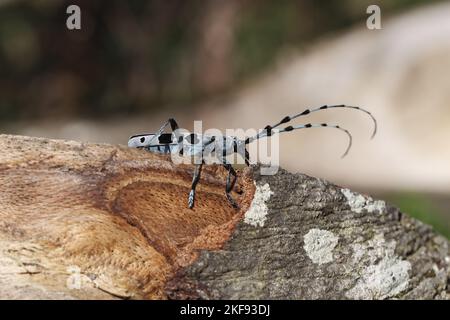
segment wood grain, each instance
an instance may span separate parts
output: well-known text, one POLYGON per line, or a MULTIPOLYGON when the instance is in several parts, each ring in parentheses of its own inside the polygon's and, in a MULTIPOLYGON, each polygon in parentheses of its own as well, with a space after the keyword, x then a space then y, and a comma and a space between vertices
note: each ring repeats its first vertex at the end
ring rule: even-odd
POLYGON ((450 299, 450 242, 431 228, 384 202, 316 178, 301 174, 293 174, 281 169, 273 176, 262 176, 257 167, 240 171, 239 184, 234 195, 242 209, 237 211, 229 205, 224 193, 226 172, 219 166, 205 166, 194 211, 186 207, 194 167, 190 165, 174 165, 168 157, 155 155, 144 151, 117 146, 0 135, 0 299, 11 299, 450 299))
POLYGON ((229 205, 224 194, 226 172, 221 167, 207 166, 204 170, 198 189, 196 205, 193 210, 187 208, 187 198, 192 177, 193 165, 172 165, 170 158, 124 147, 3 135, 0 138, 1 151, 0 158, 0 298, 7 298, 142 298, 165 299, 166 295, 163 289, 166 281, 176 270, 193 262, 199 249, 219 249, 232 232, 234 226, 249 205, 254 189, 249 175, 244 173, 239 180, 240 194, 234 194, 242 209, 237 211, 229 205), (81 289, 67 288, 67 281, 81 278, 81 289))

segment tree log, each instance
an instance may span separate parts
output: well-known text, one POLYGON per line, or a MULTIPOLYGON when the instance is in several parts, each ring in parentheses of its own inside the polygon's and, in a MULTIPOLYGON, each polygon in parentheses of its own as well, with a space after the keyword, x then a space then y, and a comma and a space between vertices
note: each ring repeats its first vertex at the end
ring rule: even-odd
POLYGON ((240 207, 239 211, 229 205, 224 194, 226 173, 220 166, 208 165, 203 171, 194 210, 187 209, 187 197, 192 179, 193 165, 174 165, 168 157, 126 147, 17 136, 0 135, 0 180, 0 299, 318 299, 432 299, 450 299, 450 243, 427 226, 385 203, 309 176, 289 173, 281 169, 274 176, 262 176, 258 166, 241 170, 234 196, 240 207))

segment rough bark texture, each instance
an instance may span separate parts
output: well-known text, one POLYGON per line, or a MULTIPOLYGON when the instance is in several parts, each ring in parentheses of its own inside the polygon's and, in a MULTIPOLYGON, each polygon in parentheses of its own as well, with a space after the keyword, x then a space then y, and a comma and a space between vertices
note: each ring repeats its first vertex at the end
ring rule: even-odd
POLYGON ((295 175, 282 170, 276 176, 261 176, 255 173, 257 188, 253 204, 243 221, 238 224, 231 238, 220 251, 204 251, 194 263, 177 274, 169 288, 175 298, 200 298, 341 299, 380 299, 393 298, 416 299, 449 298, 450 253, 448 241, 428 227, 380 201, 375 201, 367 196, 357 194, 319 179, 300 174, 295 175), (264 201, 267 207, 261 206, 264 201))
POLYGON ((194 210, 187 209, 187 199, 193 168, 189 165, 173 165, 168 158, 125 147, 2 135, 0 161, 0 298, 64 299, 173 298, 229 298, 324 299, 449 298, 450 258, 449 242, 430 228, 384 203, 339 187, 322 180, 281 170, 275 176, 261 176, 258 168, 243 170, 235 196, 242 210, 233 210, 224 197, 225 170, 216 166, 206 166, 198 190, 197 202, 194 210))

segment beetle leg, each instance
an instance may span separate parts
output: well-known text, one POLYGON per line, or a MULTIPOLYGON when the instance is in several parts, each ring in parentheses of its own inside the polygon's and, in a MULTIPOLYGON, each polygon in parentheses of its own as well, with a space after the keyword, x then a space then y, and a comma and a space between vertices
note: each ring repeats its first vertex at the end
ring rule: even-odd
POLYGON ((231 164, 223 164, 224 167, 228 170, 228 174, 226 184, 226 196, 228 200, 234 208, 239 208, 238 204, 236 202, 231 195, 231 192, 233 189, 237 179, 236 171, 234 169, 231 164))
POLYGON ((188 205, 190 209, 192 209, 194 205, 195 197, 195 193, 196 187, 200 179, 202 166, 204 164, 199 164, 195 166, 195 169, 192 182, 191 189, 188 199, 188 205))

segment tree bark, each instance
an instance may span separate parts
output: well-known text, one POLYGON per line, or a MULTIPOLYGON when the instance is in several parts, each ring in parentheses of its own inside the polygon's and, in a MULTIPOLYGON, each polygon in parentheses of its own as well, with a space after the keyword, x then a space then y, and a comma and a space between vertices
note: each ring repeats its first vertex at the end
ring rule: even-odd
POLYGON ((226 173, 220 166, 208 165, 203 169, 194 210, 187 209, 187 197, 192 179, 193 165, 174 165, 168 156, 161 156, 126 147, 16 136, 0 135, 0 299, 317 299, 384 299, 391 298, 450 299, 450 243, 430 228, 385 203, 306 175, 289 173, 281 169, 274 176, 262 176, 258 167, 246 168, 239 173, 238 184, 233 194, 240 207, 239 211, 229 205, 224 194, 226 173))

